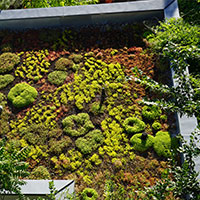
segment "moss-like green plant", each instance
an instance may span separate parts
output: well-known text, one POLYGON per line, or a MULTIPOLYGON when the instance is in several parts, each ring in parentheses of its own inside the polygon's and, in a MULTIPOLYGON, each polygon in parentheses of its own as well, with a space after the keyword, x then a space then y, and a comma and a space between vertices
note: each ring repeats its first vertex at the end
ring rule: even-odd
POLYGON ((159 122, 155 121, 152 125, 152 127, 155 131, 159 131, 162 127, 162 126, 159 122))
POLYGON ((80 63, 83 57, 81 54, 72 54, 68 57, 71 59, 76 63, 80 63))
POLYGON ((135 117, 130 117, 126 119, 125 120, 123 125, 128 134, 133 134, 138 133, 144 131, 145 127, 146 129, 146 124, 141 120, 135 117))
POLYGON ((29 144, 34 145, 45 145, 47 140, 49 130, 48 127, 44 126, 44 124, 40 123, 41 124, 31 123, 30 125, 22 128, 18 131, 20 136, 22 136, 29 144))
POLYGON ((35 88, 24 82, 22 83, 16 84, 9 92, 8 94, 8 98, 12 103, 15 107, 20 108, 28 105, 34 102, 34 101, 38 94, 37 90, 35 88))
POLYGON ((65 80, 67 76, 67 72, 61 71, 55 71, 51 72, 48 76, 48 81, 53 84, 58 85, 62 85, 65 80))
POLYGON ((61 58, 57 60, 55 64, 55 69, 57 70, 61 70, 66 71, 72 68, 73 64, 74 64, 72 60, 65 58, 61 58))
POLYGON ((95 115, 101 114, 104 113, 105 109, 105 105, 102 105, 101 109, 100 106, 100 102, 94 102, 91 106, 90 111, 95 115))
POLYGON ((20 61, 20 57, 13 53, 4 53, 0 55, 0 73, 4 73, 12 70, 16 64, 17 65, 20 61))
POLYGON ((153 120, 157 119, 161 114, 162 113, 161 109, 157 106, 155 105, 151 105, 153 106, 144 106, 142 109, 142 115, 145 119, 150 121, 153 120))
POLYGON ((0 75, 0 89, 4 88, 5 87, 10 84, 10 83, 14 81, 14 77, 12 75, 8 74, 4 75, 0 75))
POLYGON ((8 122, 9 120, 9 115, 10 117, 8 110, 6 109, 7 99, 6 101, 6 96, 2 93, 0 91, 0 105, 3 106, 3 111, 1 115, 0 116, 0 136, 4 136, 9 132, 10 128, 10 126, 8 122))
POLYGON ((64 127, 64 132, 72 136, 79 136, 84 135, 94 128, 94 126, 90 120, 90 118, 88 114, 86 113, 80 113, 77 115, 72 115, 65 118, 62 122, 62 123, 64 127), (78 128, 73 128, 76 127, 78 128))
POLYGON ((31 179, 48 179, 52 178, 50 176, 50 174, 46 167, 42 166, 41 166, 34 168, 29 177, 31 179))
POLYGON ((54 153, 58 155, 61 154, 64 149, 65 148, 69 146, 72 142, 70 138, 71 137, 66 136, 65 135, 62 139, 57 141, 58 140, 52 139, 49 141, 49 151, 50 153, 54 153))
POLYGON ((140 134, 135 134, 135 135, 131 137, 130 141, 133 146, 134 150, 142 152, 146 151, 148 149, 152 146, 153 146, 154 142, 154 137, 151 135, 147 135, 147 138, 144 140, 141 139, 142 133, 138 133, 140 134))
POLYGON ((104 141, 104 137, 101 131, 99 130, 94 130, 90 132, 83 137, 82 138, 78 138, 75 142, 76 145, 79 150, 84 154, 89 154, 94 150, 98 148, 103 142, 104 141))
POLYGON ((154 140, 154 144, 153 146, 155 151, 158 155, 159 156, 170 157, 171 155, 170 148, 171 150, 171 138, 169 132, 166 132, 161 131, 157 132, 155 137, 154 140))
POLYGON ((86 188, 82 191, 81 195, 82 199, 85 200, 96 200, 98 198, 98 194, 96 190, 92 188, 86 188))

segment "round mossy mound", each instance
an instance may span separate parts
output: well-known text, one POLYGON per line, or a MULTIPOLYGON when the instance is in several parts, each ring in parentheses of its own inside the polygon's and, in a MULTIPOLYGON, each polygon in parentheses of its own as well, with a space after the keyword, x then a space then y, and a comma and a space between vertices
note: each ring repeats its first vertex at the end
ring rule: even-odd
POLYGON ((66 71, 72 68, 73 64, 74 64, 72 60, 65 58, 61 58, 57 60, 55 64, 55 69, 57 70, 61 70, 66 71))
POLYGON ((65 118, 62 122, 62 123, 64 127, 63 131, 69 135, 74 136, 80 136, 84 135, 94 128, 94 126, 90 120, 90 118, 88 114, 86 113, 80 113, 77 115, 72 115, 65 118))
POLYGON ((29 177, 31 179, 49 179, 51 178, 50 175, 49 171, 44 166, 40 166, 35 168, 34 168, 29 177))
POLYGON ((92 188, 85 188, 82 192, 81 194, 82 200, 96 200, 98 198, 98 194, 96 190, 92 188))
POLYGON ((15 78, 11 75, 9 74, 5 74, 7 75, 0 75, 0 89, 4 88, 12 82, 13 82, 15 78))
POLYGON ((8 100, 10 100, 12 102, 13 106, 18 107, 16 108, 21 108, 30 104, 33 103, 38 94, 37 90, 33 87, 26 83, 20 83, 18 84, 17 84, 9 91, 8 96, 8 100))
POLYGON ((169 132, 166 132, 161 131, 157 132, 155 137, 154 138, 154 144, 153 146, 155 151, 158 155, 159 156, 163 156, 167 158, 171 156, 171 151, 170 153, 171 147, 171 138, 169 132))
POLYGON ((125 120, 123 125, 128 134, 133 134, 141 132, 145 130, 146 126, 146 124, 141 120, 135 117, 130 117, 126 119, 125 120))
POLYGON ((99 130, 94 130, 90 132, 83 137, 78 138, 75 142, 77 148, 84 154, 88 154, 93 153, 91 152, 95 150, 103 143, 104 139, 103 133, 99 130))
POLYGON ((151 121, 159 118, 159 117, 162 113, 161 109, 157 106, 155 105, 151 105, 153 106, 144 106, 142 109, 142 115, 146 120, 151 121))
POLYGON ((152 125, 153 130, 157 131, 161 130, 162 126, 159 122, 155 121, 152 125))
POLYGON ((150 148, 152 145, 153 147, 154 141, 154 137, 151 135, 147 135, 147 137, 144 141, 141 137, 142 137, 142 133, 138 133, 140 134, 135 134, 135 135, 131 137, 130 141, 133 146, 134 150, 138 151, 143 152, 150 148))
POLYGON ((13 53, 4 53, 0 55, 0 73, 3 73, 11 71, 14 67, 16 65, 20 62, 20 57, 13 53))
POLYGON ((53 84, 58 85, 62 85, 66 79, 67 76, 67 72, 63 71, 55 71, 51 72, 48 76, 48 81, 53 84))

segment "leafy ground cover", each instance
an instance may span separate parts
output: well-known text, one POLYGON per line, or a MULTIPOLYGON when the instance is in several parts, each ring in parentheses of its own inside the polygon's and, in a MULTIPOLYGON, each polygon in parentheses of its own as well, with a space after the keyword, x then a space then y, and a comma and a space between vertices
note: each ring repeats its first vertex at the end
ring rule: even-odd
POLYGON ((87 27, 79 29, 47 30, 20 32, 11 32, 1 31, 0 36, 1 40, 0 71, 0 103, 3 107, 3 112, 0 119, 0 138, 7 138, 7 145, 12 147, 17 151, 24 147, 28 147, 29 151, 27 160, 31 179, 74 179, 76 183, 76 192, 83 192, 83 197, 87 193, 92 193, 100 199, 104 199, 105 187, 109 186, 108 180, 112 179, 116 184, 122 188, 122 199, 129 198, 140 198, 136 191, 140 190, 147 186, 152 186, 160 179, 168 164, 165 160, 171 156, 172 140, 170 134, 174 132, 175 127, 173 114, 164 112, 157 105, 142 105, 141 98, 152 99, 161 98, 157 94, 137 82, 134 77, 140 73, 163 83, 170 83, 170 74, 166 64, 159 61, 158 56, 154 55, 148 47, 148 44, 142 36, 146 29, 141 25, 122 25, 117 28, 115 26, 87 27), (85 190, 89 187, 95 190, 85 190))

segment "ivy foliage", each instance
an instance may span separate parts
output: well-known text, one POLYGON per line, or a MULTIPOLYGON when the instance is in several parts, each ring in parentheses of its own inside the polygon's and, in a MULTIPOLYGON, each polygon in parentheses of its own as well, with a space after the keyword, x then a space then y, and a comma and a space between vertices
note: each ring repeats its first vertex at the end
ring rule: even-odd
POLYGON ((152 34, 148 35, 147 38, 150 43, 150 45, 156 53, 160 54, 160 56, 165 58, 169 58, 174 71, 175 84, 171 87, 159 83, 151 79, 143 74, 144 73, 136 68, 133 69, 135 76, 135 80, 141 84, 145 85, 149 89, 162 95, 162 100, 155 102, 163 107, 162 108, 168 109, 173 112, 174 111, 178 112, 181 114, 187 114, 190 116, 196 114, 199 109, 199 100, 194 99, 195 95, 194 89, 191 82, 190 75, 188 75, 188 66, 190 69, 190 62, 191 60, 199 62, 200 58, 200 26, 193 26, 186 22, 182 18, 178 19, 173 18, 160 23, 160 26, 155 27, 152 34))

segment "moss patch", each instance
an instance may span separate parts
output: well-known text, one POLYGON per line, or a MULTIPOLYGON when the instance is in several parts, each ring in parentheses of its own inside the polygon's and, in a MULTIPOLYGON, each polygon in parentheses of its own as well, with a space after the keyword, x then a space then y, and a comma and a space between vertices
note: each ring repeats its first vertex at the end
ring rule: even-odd
POLYGON ((143 152, 150 148, 152 146, 153 146, 154 141, 154 137, 150 135, 147 135, 147 138, 144 140, 141 139, 142 133, 138 133, 140 134, 135 134, 135 135, 131 137, 130 141, 133 146, 134 150, 138 151, 143 152))
POLYGON ((171 155, 170 148, 171 150, 171 138, 169 132, 166 132, 161 131, 157 132, 155 137, 154 140, 154 144, 153 146, 155 151, 158 155, 159 156, 170 157, 171 155))

